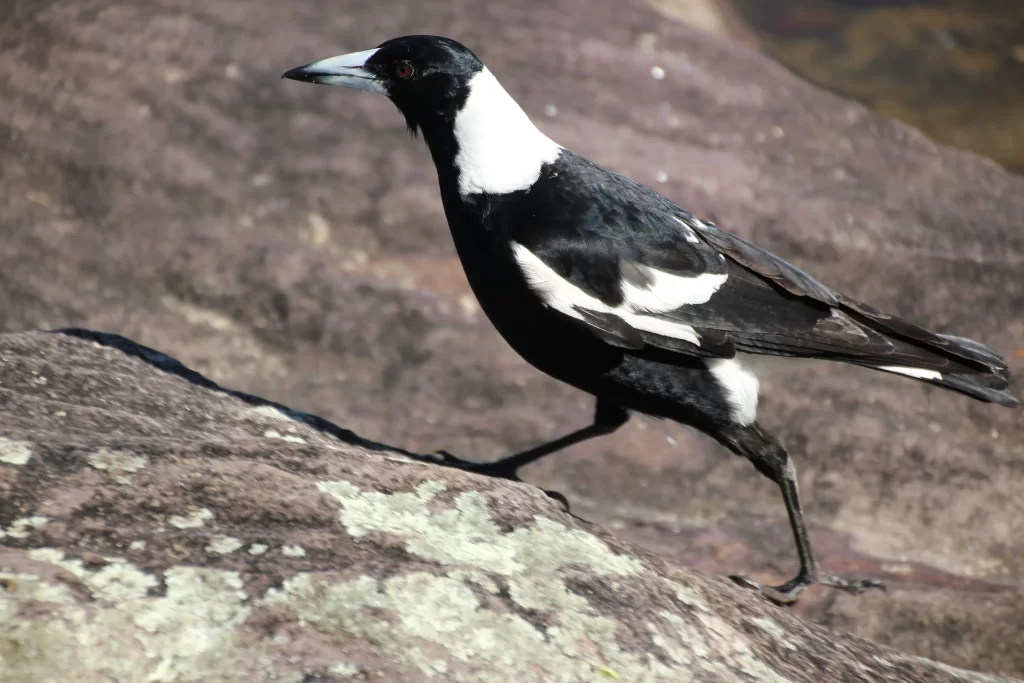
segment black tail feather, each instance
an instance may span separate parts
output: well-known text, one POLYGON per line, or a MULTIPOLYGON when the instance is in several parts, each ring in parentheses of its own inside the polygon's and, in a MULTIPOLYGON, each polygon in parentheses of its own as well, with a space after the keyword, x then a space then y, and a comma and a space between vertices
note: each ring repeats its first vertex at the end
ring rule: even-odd
POLYGON ((941 379, 929 379, 925 381, 960 393, 981 401, 1000 405, 1011 408, 1018 408, 1020 404, 1019 400, 1008 391, 1004 389, 997 389, 985 386, 979 378, 959 375, 943 375, 941 379))
POLYGON ((993 350, 981 343, 971 339, 949 335, 938 335, 960 348, 968 350, 974 355, 975 359, 986 362, 992 375, 1002 380, 1002 385, 996 388, 1004 389, 1009 385, 1010 377, 1008 367, 1003 359, 993 350))
POLYGON ((960 374, 990 374, 1000 377, 1008 382, 1009 376, 1006 364, 1000 356, 984 344, 967 338, 935 333, 902 319, 884 313, 866 304, 841 296, 841 304, 846 311, 851 313, 863 323, 894 340, 901 340, 921 351, 925 351, 925 356, 934 355, 951 362, 948 372, 960 374))
POLYGON ((1007 371, 997 374, 974 374, 968 375, 948 373, 941 373, 911 366, 897 366, 877 364, 855 363, 864 367, 910 377, 963 394, 983 402, 996 404, 1011 408, 1020 407, 1020 402, 1008 389, 1010 377, 1007 371), (913 371, 922 371, 919 377, 913 371))
MULTIPOLYGON (((867 367, 907 376, 966 395, 977 400, 1013 408, 1020 407, 1020 402, 1009 390, 1011 377, 1007 364, 998 353, 981 343, 971 339, 949 335, 934 335, 943 342, 939 349, 930 344, 926 345, 918 338, 917 352, 921 354, 921 360, 933 360, 935 351, 941 350, 960 361, 952 364, 953 368, 939 370, 933 362, 893 362, 889 359, 874 359, 870 362, 861 361, 856 363, 867 367)), ((913 355, 915 347, 910 347, 910 353, 905 355, 913 355)))

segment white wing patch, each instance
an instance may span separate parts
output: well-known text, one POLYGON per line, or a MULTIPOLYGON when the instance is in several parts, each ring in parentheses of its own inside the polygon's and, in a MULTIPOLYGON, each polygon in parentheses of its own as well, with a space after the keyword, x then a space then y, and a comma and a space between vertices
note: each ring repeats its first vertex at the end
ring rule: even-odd
POLYGON ((746 362, 748 354, 737 353, 733 359, 706 359, 706 365, 724 391, 732 411, 731 418, 743 426, 748 426, 756 420, 759 392, 759 379, 752 369, 750 363, 746 362))
POLYGON ((680 218, 673 216, 674 219, 683 227, 685 239, 689 242, 695 244, 700 242, 698 238, 689 224, 680 218))
POLYGON ((454 134, 459 148, 455 160, 459 173, 459 191, 463 196, 479 193, 505 194, 531 187, 539 178, 542 166, 556 161, 563 148, 537 129, 523 110, 504 89, 486 66, 469 81, 469 94, 463 107, 455 117, 454 134))
POLYGON ((707 302, 711 297, 728 279, 728 274, 703 273, 692 277, 677 275, 646 266, 637 266, 649 279, 649 286, 639 287, 625 279, 622 283, 623 293, 627 305, 636 311, 658 313, 675 310, 684 305, 702 304, 707 302))
POLYGON ((617 306, 609 306, 562 277, 523 245, 513 244, 515 258, 531 288, 538 293, 548 306, 566 315, 581 320, 585 318, 575 309, 580 308, 596 312, 615 315, 635 329, 685 341, 699 346, 700 337, 693 327, 673 321, 652 317, 648 314, 671 311, 683 305, 706 303, 728 278, 726 274, 703 274, 692 277, 678 276, 655 269, 641 266, 651 282, 650 288, 641 288, 623 279, 624 302, 617 306))
POLYGON ((900 374, 914 378, 928 380, 942 380, 942 375, 939 371, 903 366, 879 366, 878 369, 892 373, 900 374))

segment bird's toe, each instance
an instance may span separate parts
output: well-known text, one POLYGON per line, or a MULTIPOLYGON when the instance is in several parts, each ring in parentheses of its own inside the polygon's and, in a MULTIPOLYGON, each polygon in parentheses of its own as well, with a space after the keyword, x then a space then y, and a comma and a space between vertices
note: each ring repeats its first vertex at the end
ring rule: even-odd
POLYGON ((742 575, 729 575, 730 580, 742 587, 756 592, 769 601, 782 605, 794 604, 810 582, 798 579, 794 579, 780 586, 770 586, 762 584, 742 575))
POLYGON ((811 585, 818 584, 830 587, 853 594, 859 594, 869 589, 887 590, 884 582, 874 579, 868 579, 846 578, 833 575, 821 575, 815 580, 799 576, 779 586, 770 586, 762 584, 742 575, 730 575, 730 579, 739 586, 755 591, 765 598, 777 604, 786 605, 795 603, 806 588, 811 585))
POLYGON ((885 582, 875 579, 868 579, 846 578, 833 575, 825 575, 819 578, 818 583, 844 591, 853 594, 859 594, 869 589, 877 589, 884 592, 887 590, 885 582))
POLYGON ((469 461, 456 456, 445 450, 439 450, 434 453, 440 460, 440 464, 481 475, 515 481, 521 481, 517 474, 517 468, 510 463, 503 460, 485 463, 469 461))
POLYGON ((544 490, 544 493, 549 497, 561 504, 564 512, 570 512, 570 505, 566 496, 558 491, 548 490, 544 490))

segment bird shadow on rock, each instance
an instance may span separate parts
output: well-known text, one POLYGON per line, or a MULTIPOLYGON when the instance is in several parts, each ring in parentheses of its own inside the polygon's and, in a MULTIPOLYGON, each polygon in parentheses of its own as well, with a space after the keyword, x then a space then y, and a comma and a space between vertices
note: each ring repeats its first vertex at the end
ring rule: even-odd
MULTIPOLYGON (((476 463, 457 458, 442 451, 437 455, 415 453, 392 445, 379 443, 366 439, 319 416, 294 409, 256 395, 223 387, 169 355, 138 343, 121 335, 82 328, 58 328, 47 331, 52 334, 61 334, 96 343, 116 350, 141 360, 163 372, 177 376, 195 385, 239 399, 252 406, 274 408, 291 419, 310 426, 347 444, 371 450, 397 453, 419 462, 472 472, 476 463)), ((562 504, 565 513, 572 514, 567 498, 557 491, 544 490, 545 494, 562 504)), ((511 480, 526 483, 516 477, 505 477, 511 480)))

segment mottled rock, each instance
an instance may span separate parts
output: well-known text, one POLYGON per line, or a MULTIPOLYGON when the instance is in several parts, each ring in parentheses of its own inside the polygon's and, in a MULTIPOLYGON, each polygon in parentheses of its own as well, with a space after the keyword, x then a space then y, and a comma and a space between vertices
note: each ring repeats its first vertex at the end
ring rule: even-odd
MULTIPOLYGON (((756 241, 850 294, 944 332, 976 336, 1008 356, 1014 373, 1024 374, 1024 181, 987 160, 937 145, 920 134, 810 86, 761 55, 671 21, 644 5, 610 0, 504 3, 438 2, 326 4, 312 0, 255 4, 247 1, 6 0, 0 11, 0 330, 79 326, 114 331, 167 351, 218 382, 324 416, 367 438, 423 452, 444 448, 466 457, 493 458, 581 426, 590 419, 592 400, 529 369, 500 339, 475 306, 447 234, 428 154, 385 98, 280 81, 283 70, 318 57, 371 46, 397 34, 425 31, 454 35, 475 49, 549 135, 601 163, 650 183, 684 205, 756 241)), ((811 368, 802 374, 768 380, 761 418, 792 449, 815 544, 827 569, 888 579, 891 593, 848 598, 820 588, 808 592, 797 610, 819 621, 959 666, 1024 677, 1024 650, 1006 636, 1024 631, 1024 458, 1022 413, 986 406, 902 379, 846 368, 811 368)), ((785 579, 796 563, 778 491, 746 464, 689 430, 635 419, 618 434, 577 447, 526 472, 529 481, 567 494, 576 513, 664 556, 715 575, 747 570, 759 579, 785 579)), ((267 558, 280 550, 259 540, 222 557, 267 558)), ((144 473, 87 464, 89 476, 137 479, 144 473)), ((0 462, 37 457, 14 442, 0 442, 0 462)), ((169 513, 187 525, 201 522, 202 505, 169 513)), ((298 449, 279 427, 265 440, 298 449)), ((278 506, 311 515, 306 497, 278 506)), ((104 423, 114 433, 135 421, 121 417, 104 423)))
POLYGON ((0 432, 32 453, 28 461, 0 463, 0 678, 9 683, 64 681, 426 681, 700 681, 745 680, 775 683, 825 680, 990 683, 1000 680, 913 657, 803 621, 731 584, 670 563, 569 514, 533 486, 480 477, 366 442, 325 420, 218 386, 166 356, 117 336, 80 332, 0 334, 0 432))

